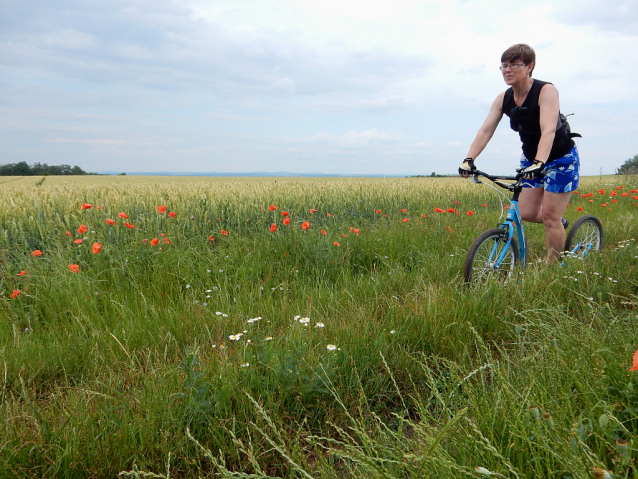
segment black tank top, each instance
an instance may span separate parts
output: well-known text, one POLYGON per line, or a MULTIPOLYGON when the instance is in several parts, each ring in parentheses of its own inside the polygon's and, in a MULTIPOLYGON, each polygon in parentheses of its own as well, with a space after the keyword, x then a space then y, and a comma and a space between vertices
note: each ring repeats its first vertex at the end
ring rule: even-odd
MULTIPOLYGON (((513 130, 518 132, 521 140, 523 153, 528 160, 533 161, 536 157, 538 145, 541 137, 539 98, 542 87, 548 83, 534 79, 533 84, 523 104, 519 107, 515 104, 513 90, 511 86, 505 93, 502 106, 502 112, 510 118, 510 125, 513 130)), ((553 161, 567 154, 575 145, 566 126, 562 121, 559 114, 556 131, 552 147, 547 162, 553 161)))

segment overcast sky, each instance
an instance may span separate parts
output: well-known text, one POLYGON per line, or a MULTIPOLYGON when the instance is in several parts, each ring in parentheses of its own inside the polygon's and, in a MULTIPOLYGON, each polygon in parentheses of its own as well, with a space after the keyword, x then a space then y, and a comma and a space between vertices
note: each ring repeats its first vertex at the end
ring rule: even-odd
MULTIPOLYGON (((572 129, 584 135, 578 142, 584 174, 611 173, 627 159, 638 154, 638 3, 634 0, 392 0, 106 0, 0 0, 0 164, 18 162, 78 165, 86 171, 276 172, 354 174, 422 174, 455 172, 497 94, 507 88, 498 69, 502 52, 514 43, 529 43, 537 52, 536 78, 553 82, 559 91, 562 112, 569 115, 572 129)), ((510 173, 520 156, 520 142, 505 118, 478 162, 486 170, 502 174, 510 173)))

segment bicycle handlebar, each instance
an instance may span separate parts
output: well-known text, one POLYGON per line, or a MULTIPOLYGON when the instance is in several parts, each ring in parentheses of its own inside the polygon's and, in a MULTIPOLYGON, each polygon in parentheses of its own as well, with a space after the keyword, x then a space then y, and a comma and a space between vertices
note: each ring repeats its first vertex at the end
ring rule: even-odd
POLYGON ((475 170, 468 176, 472 176, 474 182, 479 183, 478 176, 482 176, 488 179, 497 185, 505 189, 512 191, 520 186, 523 177, 521 173, 519 173, 515 176, 511 176, 491 175, 479 170, 475 170), (503 183, 502 180, 511 181, 516 181, 513 183, 503 183))

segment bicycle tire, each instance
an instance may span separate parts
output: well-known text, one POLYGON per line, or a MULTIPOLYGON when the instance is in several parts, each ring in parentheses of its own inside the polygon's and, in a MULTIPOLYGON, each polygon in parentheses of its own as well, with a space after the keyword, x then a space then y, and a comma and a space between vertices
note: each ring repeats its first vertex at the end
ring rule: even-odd
POLYGON ((573 225, 567 235, 565 245, 565 255, 582 259, 592 250, 601 250, 603 246, 603 230, 602 225, 599 219, 592 215, 586 215, 579 218, 573 225))
POLYGON ((510 278, 519 259, 518 247, 513 238, 508 244, 508 235, 506 231, 500 228, 494 228, 486 231, 477 237, 468 251, 464 265, 464 278, 466 283, 472 283, 477 284, 493 277, 506 281, 510 278), (495 265, 494 257, 499 258, 503 252, 504 248, 508 249, 500 265, 495 265))

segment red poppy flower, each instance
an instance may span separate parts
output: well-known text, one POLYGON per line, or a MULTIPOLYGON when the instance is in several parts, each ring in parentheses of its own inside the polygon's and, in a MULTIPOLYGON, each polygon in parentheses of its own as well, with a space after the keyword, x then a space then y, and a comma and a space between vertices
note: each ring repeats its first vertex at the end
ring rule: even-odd
POLYGON ((130 223, 126 222, 125 221, 124 226, 125 226, 130 229, 135 229, 135 226, 130 223))
POLYGON ((128 219, 129 218, 127 214, 124 212, 120 212, 119 214, 118 212, 118 217, 125 219, 128 219))
POLYGON ((341 244, 335 241, 334 243, 333 241, 333 245, 339 247, 340 245, 341 244))
POLYGON ((629 193, 628 192, 624 192, 620 195, 624 197, 629 196, 629 193))
POLYGON ((79 271, 79 265, 75 264, 69 264, 68 266, 69 270, 75 273, 78 273, 79 271))
POLYGON ((452 233, 454 232, 452 228, 450 226, 446 226, 446 230, 447 230, 452 233))
POLYGON ((274 211, 277 207, 275 205, 271 205, 269 208, 270 211, 274 211))
POLYGON ((85 203, 83 203, 81 207, 82 211, 83 210, 89 209, 93 207, 93 205, 85 203))
POLYGON ((328 217, 329 217, 333 216, 329 213, 326 213, 327 218, 328 217))
POLYGON ((627 371, 638 371, 638 349, 634 354, 632 360, 632 367, 627 371))
POLYGON ((317 210, 315 209, 310 209, 310 212, 311 214, 317 212, 317 210))
POLYGON ((159 243, 159 239, 157 238, 155 238, 150 241, 150 245, 152 245, 153 246, 158 244, 159 243))
POLYGON ((109 219, 105 219, 107 220, 105 221, 107 225, 116 225, 116 223, 113 219, 107 218, 109 219))
POLYGON ((222 235, 227 236, 228 236, 229 233, 225 230, 222 229, 220 232, 222 235))
POLYGON ((617 192, 615 190, 611 192, 610 195, 610 196, 614 197, 617 196, 617 192))
POLYGON ((599 191, 598 189, 598 193, 601 195, 605 194, 605 190, 604 189, 600 189, 599 191))
POLYGON ((278 226, 274 223, 272 224, 271 224, 270 228, 270 232, 273 233, 276 231, 277 227, 278 226))
POLYGON ((589 200, 590 203, 593 203, 593 200, 589 200))
POLYGON ((344 238, 347 238, 347 235, 346 234, 342 234, 343 239, 344 238))
POLYGON ((424 214, 422 214, 421 217, 424 218, 427 216, 424 214))
POLYGON ((303 230, 307 230, 310 229, 310 223, 308 221, 304 221, 306 222, 303 222, 301 226, 303 230))
POLYGON ((34 257, 39 257, 43 255, 42 251, 41 251, 37 249, 30 254, 34 257))
POLYGON ((469 212, 468 210, 467 214, 466 212, 467 216, 471 216, 475 213, 474 212, 470 210, 469 212))
POLYGON ((284 226, 285 225, 289 225, 290 223, 290 219, 289 217, 285 217, 283 221, 284 226))
POLYGON ((572 194, 579 194, 577 190, 576 190, 572 192, 574 193, 572 194))
POLYGON ((71 233, 69 231, 65 231, 65 235, 69 237, 71 236, 71 233))
POLYGON ((405 212, 404 213, 408 211, 405 209, 401 209, 401 212, 405 212))
POLYGON ((215 241, 213 236, 211 236, 213 235, 209 236, 209 238, 208 238, 211 243, 215 241))
POLYGON ((176 214, 176 212, 172 211, 168 213, 168 216, 171 218, 175 218, 176 214))
POLYGON ((75 242, 73 243, 77 244, 81 244, 83 241, 83 239, 77 239, 73 241, 75 242))
POLYGON ((77 231, 81 234, 82 234, 89 230, 88 229, 85 225, 81 224, 77 231))
POLYGON ((168 238, 164 237, 166 238, 163 238, 165 244, 171 244, 171 242, 168 238))
POLYGON ((360 233, 360 229, 351 228, 350 230, 354 233, 358 235, 360 233))
POLYGON ((15 299, 22 293, 18 290, 13 290, 12 295, 11 293, 11 298, 15 299))
POLYGON ((453 208, 448 208, 447 211, 449 213, 454 213, 455 211, 455 209, 453 208))
POLYGON ((485 204, 480 205, 483 207, 487 207, 487 205, 485 204))
POLYGON ((144 243, 148 243, 148 239, 143 239, 142 242, 144 243))
POLYGON ((321 232, 322 235, 327 235, 327 232, 326 231, 322 229, 321 232))
POLYGON ((618 203, 616 202, 619 200, 615 199, 612 201, 612 204, 618 203))
POLYGON ((434 210, 439 213, 443 213, 444 211, 444 210, 438 207, 435 207, 434 210))
POLYGON ((20 271, 22 272, 18 273, 18 276, 22 276, 27 275, 27 272, 25 271, 20 271))
POLYGON ((381 212, 380 208, 379 210, 378 208, 375 212, 378 214, 382 213, 381 212))
POLYGON ((622 185, 620 186, 618 186, 617 189, 619 190, 624 188, 624 186, 622 185))
POLYGON ((286 211, 282 211, 281 215, 285 217, 286 217, 290 214, 286 211))
POLYGON ((455 201, 456 204, 460 204, 460 201, 456 200, 458 201, 455 201))
POLYGON ((95 254, 99 254, 101 250, 102 246, 100 243, 96 242, 92 244, 92 252, 95 254))
POLYGON ((409 222, 409 219, 408 218, 404 218, 403 220, 402 218, 402 222, 409 222))
POLYGON ((100 210, 102 210, 102 207, 100 206, 96 207, 100 210))
POLYGON ((157 207, 157 211, 162 214, 164 214, 166 212, 167 206, 165 205, 161 206, 159 206, 157 207))
POLYGON ((583 208, 579 206, 579 207, 576 208, 576 211, 582 212, 583 210, 583 208))

